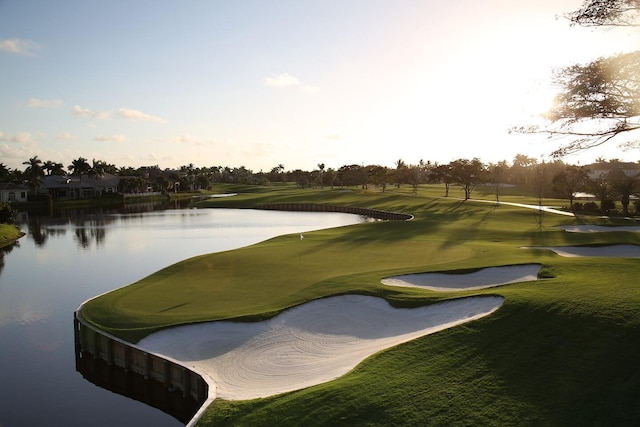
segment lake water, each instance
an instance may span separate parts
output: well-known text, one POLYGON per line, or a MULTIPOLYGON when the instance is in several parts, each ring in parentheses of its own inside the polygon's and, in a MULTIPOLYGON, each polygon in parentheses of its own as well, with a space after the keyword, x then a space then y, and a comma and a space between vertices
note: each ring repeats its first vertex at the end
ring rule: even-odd
POLYGON ((129 284, 173 263, 197 255, 241 247, 283 234, 296 233, 363 222, 365 218, 350 214, 213 209, 173 209, 144 212, 119 212, 80 210, 61 211, 49 216, 22 215, 19 226, 27 235, 11 248, 5 248, 0 261, 0 427, 27 426, 73 426, 77 425, 106 426, 178 426, 184 424, 161 410, 95 385, 76 370, 73 328, 73 312, 83 301, 110 290, 129 284))

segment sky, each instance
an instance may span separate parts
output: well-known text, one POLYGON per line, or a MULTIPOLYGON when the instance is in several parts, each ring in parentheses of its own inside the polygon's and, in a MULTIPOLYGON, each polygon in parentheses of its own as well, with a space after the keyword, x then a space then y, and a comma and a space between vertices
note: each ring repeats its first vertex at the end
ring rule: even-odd
MULTIPOLYGON (((462 158, 479 158, 484 162, 510 161, 519 153, 544 161, 560 142, 541 135, 508 134, 509 127, 534 123, 551 102, 554 92, 550 82, 553 70, 575 63, 586 63, 603 56, 635 50, 640 46, 639 30, 574 28, 561 16, 580 7, 582 0, 237 0, 132 0, 0 0, 0 162, 11 168, 24 169, 23 162, 34 156, 68 165, 77 157, 107 161, 117 166, 177 168, 183 165, 245 167, 258 173, 282 164, 286 170, 313 170, 322 162, 327 169, 349 164, 394 166, 397 160, 416 165, 420 160, 443 163, 462 158)), ((565 158, 566 162, 586 164, 598 158, 640 161, 640 150, 622 151, 613 140, 603 147, 565 158)))

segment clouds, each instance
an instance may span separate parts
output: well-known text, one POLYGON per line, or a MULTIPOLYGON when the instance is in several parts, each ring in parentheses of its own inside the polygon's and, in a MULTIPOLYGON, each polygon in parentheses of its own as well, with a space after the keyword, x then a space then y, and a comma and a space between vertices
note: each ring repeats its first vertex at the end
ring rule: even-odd
POLYGON ((40 49, 39 45, 33 41, 25 39, 13 38, 8 39, 0 39, 0 52, 3 52, 25 56, 35 56, 36 52, 40 49))
POLYGON ((30 108, 49 108, 58 107, 63 104, 62 100, 57 99, 53 100, 49 100, 36 98, 30 98, 25 105, 30 108))
POLYGON ((75 136, 70 133, 65 131, 66 132, 62 132, 56 135, 56 139, 60 141, 71 141, 76 139, 75 136))
POLYGON ((102 142, 128 142, 128 138, 126 136, 119 134, 115 134, 110 136, 98 135, 94 138, 95 141, 102 142))
POLYGON ((75 105, 72 110, 72 114, 76 116, 90 118, 94 118, 104 120, 111 120, 112 116, 111 112, 105 111, 107 112, 99 112, 93 111, 87 108, 83 108, 78 105, 75 105))
POLYGON ((72 114, 76 116, 104 120, 110 120, 114 118, 118 118, 130 121, 144 121, 160 123, 166 123, 166 120, 156 116, 137 110, 123 107, 115 112, 109 111, 95 111, 75 105, 72 109, 72 114))
POLYGON ((167 122, 165 120, 159 117, 144 113, 140 111, 132 109, 126 108, 120 108, 117 113, 118 117, 128 120, 137 121, 147 121, 161 123, 167 122))
POLYGON ((31 133, 29 132, 20 132, 13 135, 5 135, 0 131, 0 141, 5 141, 15 143, 21 145, 34 145, 36 142, 31 133))
POLYGON ((283 73, 278 75, 266 77, 263 81, 263 85, 267 87, 282 88, 297 88, 301 92, 311 94, 315 94, 320 91, 320 87, 304 84, 297 78, 287 73, 283 73))

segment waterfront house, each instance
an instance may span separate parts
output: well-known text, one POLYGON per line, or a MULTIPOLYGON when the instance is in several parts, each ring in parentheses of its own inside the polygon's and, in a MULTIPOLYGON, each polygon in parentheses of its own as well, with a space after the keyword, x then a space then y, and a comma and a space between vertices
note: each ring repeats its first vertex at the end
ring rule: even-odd
POLYGON ((10 183, 4 182, 0 182, 0 203, 21 202, 26 202, 29 190, 27 186, 19 184, 10 183))
POLYGON ((603 162, 591 164, 585 167, 588 171, 588 175, 591 180, 597 180, 605 177, 610 172, 617 169, 622 170, 625 175, 629 177, 637 175, 640 173, 640 164, 628 162, 603 162))
POLYGON ((81 177, 75 176, 59 176, 53 175, 45 177, 43 183, 44 190, 50 195, 53 200, 62 200, 97 197, 103 194, 110 193, 118 193, 118 185, 121 177, 106 173, 102 176, 94 175, 96 176, 82 175, 81 177))

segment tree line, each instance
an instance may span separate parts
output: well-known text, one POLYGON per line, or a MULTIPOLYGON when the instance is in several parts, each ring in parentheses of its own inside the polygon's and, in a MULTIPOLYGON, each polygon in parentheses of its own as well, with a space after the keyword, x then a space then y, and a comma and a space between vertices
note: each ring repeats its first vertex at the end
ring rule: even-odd
POLYGON ((589 177, 590 167, 567 164, 558 159, 551 162, 539 162, 534 158, 519 154, 510 162, 484 163, 477 158, 456 160, 445 164, 421 160, 416 164, 409 164, 400 159, 395 162, 395 167, 349 164, 336 168, 326 168, 324 163, 319 163, 314 170, 287 170, 281 163, 267 172, 255 172, 242 166, 238 167, 219 166, 197 167, 191 164, 175 169, 161 169, 157 166, 121 167, 94 158, 91 162, 82 157, 75 159, 65 168, 63 164, 51 161, 43 161, 36 156, 24 162, 25 169, 11 169, 0 162, 0 181, 28 184, 34 193, 41 191, 45 177, 51 175, 78 177, 86 176, 96 180, 108 173, 120 177, 118 190, 123 193, 142 192, 150 189, 161 193, 210 190, 215 183, 258 185, 272 185, 276 183, 293 183, 302 188, 346 187, 375 188, 383 192, 390 186, 410 186, 416 193, 420 184, 443 184, 444 196, 448 197, 451 185, 463 189, 465 199, 469 199, 477 185, 495 186, 497 202, 499 198, 500 186, 507 184, 528 186, 539 192, 540 196, 568 199, 571 209, 597 211, 604 214, 610 213, 615 205, 615 200, 620 200, 623 214, 628 215, 630 203, 633 196, 640 193, 640 175, 627 175, 623 170, 625 164, 616 159, 608 161, 601 158, 591 167, 609 171, 594 178, 589 177), (593 194, 599 205, 573 203, 577 192, 587 192, 593 194))

